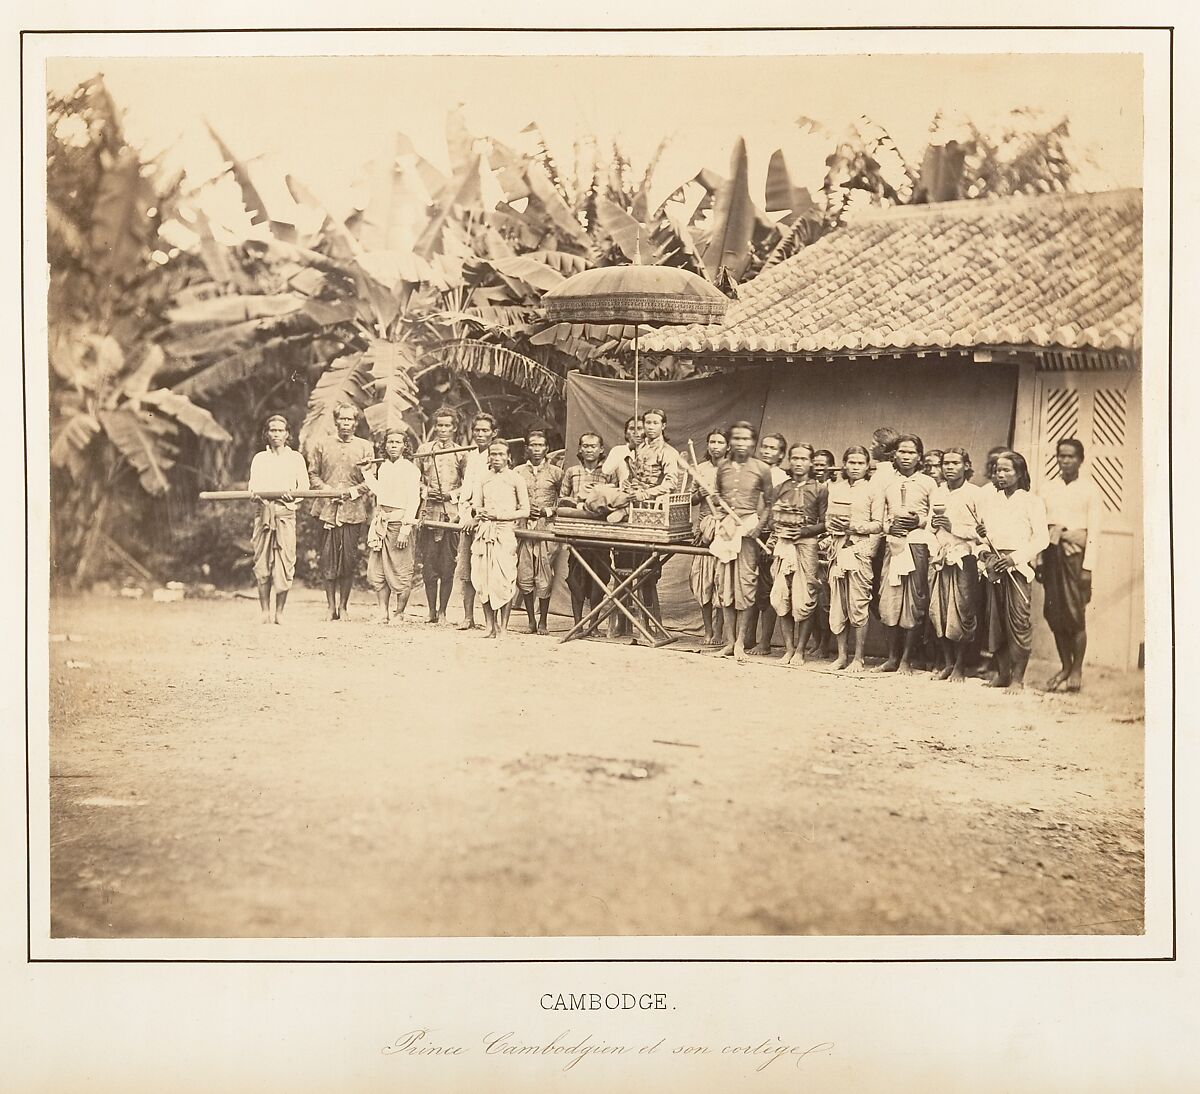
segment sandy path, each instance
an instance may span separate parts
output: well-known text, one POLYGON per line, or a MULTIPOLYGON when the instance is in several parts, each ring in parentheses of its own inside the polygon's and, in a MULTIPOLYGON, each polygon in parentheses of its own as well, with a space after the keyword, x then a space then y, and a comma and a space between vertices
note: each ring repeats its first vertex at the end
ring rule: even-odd
POLYGON ((50 644, 53 933, 68 936, 344 936, 652 934, 1135 933, 1143 922, 1141 678, 1100 676, 1084 697, 1008 696, 981 688, 875 676, 855 680, 755 661, 742 667, 694 653, 511 635, 504 645, 414 622, 384 629, 360 619, 339 625, 320 622, 320 602, 309 593, 290 607, 287 627, 260 627, 251 601, 192 601, 167 605, 92 598, 54 603, 50 630, 87 638, 50 644))

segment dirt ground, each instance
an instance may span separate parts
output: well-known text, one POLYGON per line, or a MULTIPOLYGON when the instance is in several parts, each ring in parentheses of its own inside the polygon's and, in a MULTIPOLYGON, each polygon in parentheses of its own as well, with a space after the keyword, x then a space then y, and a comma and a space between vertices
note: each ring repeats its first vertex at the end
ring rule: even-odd
POLYGON ((297 590, 282 627, 261 626, 252 599, 196 600, 165 604, 98 597, 57 599, 50 612, 50 665, 51 932, 57 937, 876 934, 1134 934, 1143 926, 1143 731, 1141 676, 1092 671, 1082 696, 1004 695, 973 681, 959 687, 914 677, 833 675, 824 664, 794 670, 757 658, 742 666, 697 652, 689 639, 659 651, 601 640, 569 643, 514 632, 503 644, 419 622, 419 595, 403 623, 386 627, 368 622, 368 593, 356 592, 353 621, 323 623, 321 595, 297 590))

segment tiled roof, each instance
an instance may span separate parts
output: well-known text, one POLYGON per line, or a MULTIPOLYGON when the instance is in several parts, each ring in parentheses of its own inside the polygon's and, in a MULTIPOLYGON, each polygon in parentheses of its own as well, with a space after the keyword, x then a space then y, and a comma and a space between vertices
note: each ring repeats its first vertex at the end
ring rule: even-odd
POLYGON ((1140 348, 1142 316, 1142 191, 1129 189, 1104 193, 951 202, 864 213, 743 286, 721 324, 661 328, 642 340, 646 352, 741 353, 829 353, 850 351, 1001 346, 1131 351, 1140 348))

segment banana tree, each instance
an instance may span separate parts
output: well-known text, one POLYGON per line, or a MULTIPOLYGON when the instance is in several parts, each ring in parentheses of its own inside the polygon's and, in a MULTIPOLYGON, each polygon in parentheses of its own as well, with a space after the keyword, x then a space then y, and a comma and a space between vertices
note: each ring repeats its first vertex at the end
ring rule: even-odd
POLYGON ((168 177, 125 142, 118 112, 100 78, 81 84, 71 95, 48 101, 48 251, 50 270, 48 309, 53 561, 57 572, 81 582, 109 537, 113 509, 130 495, 162 496, 169 490, 181 450, 199 442, 226 443, 230 437, 207 410, 161 384, 166 361, 162 350, 150 340, 165 301, 179 287, 168 244, 161 240, 158 229, 178 198, 180 178, 168 177))

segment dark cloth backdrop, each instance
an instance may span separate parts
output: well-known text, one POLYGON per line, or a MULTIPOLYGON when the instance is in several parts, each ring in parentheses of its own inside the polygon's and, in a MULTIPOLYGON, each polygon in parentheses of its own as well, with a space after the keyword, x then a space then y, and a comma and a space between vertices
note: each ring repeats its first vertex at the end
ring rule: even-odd
MULTIPOLYGON (((987 449, 1011 442, 1018 374, 1015 365, 973 363, 970 359, 912 358, 897 359, 743 366, 717 376, 679 381, 648 382, 641 384, 640 409, 661 408, 667 412, 667 436, 686 458, 688 438, 694 441, 698 456, 703 455, 707 431, 743 418, 765 432, 782 432, 791 442, 804 440, 834 451, 839 460, 846 445, 869 444, 872 430, 883 425, 920 435, 928 448, 958 445, 968 449, 978 469, 975 482, 980 482, 987 449)), ((566 467, 574 463, 580 432, 599 431, 607 448, 624 442, 624 421, 633 413, 633 382, 569 374, 567 384, 566 467)), ((699 630, 699 614, 689 591, 690 558, 680 556, 666 565, 660 591, 666 621, 680 630, 699 630)), ((569 600, 559 594, 554 608, 569 612, 569 600)))

